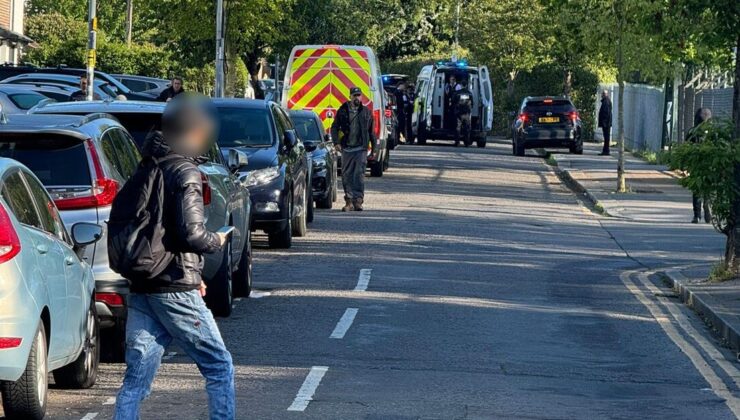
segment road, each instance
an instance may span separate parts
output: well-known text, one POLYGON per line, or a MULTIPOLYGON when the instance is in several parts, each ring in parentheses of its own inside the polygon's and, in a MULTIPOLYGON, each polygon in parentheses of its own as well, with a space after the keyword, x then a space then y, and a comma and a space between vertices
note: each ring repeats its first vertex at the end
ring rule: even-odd
MULTIPOLYGON (((256 237, 255 279, 261 298, 237 301, 234 316, 218 322, 235 361, 239 419, 321 419, 660 418, 733 419, 738 412, 737 371, 727 352, 717 345, 699 318, 679 304, 640 258, 629 254, 629 244, 619 243, 620 232, 638 243, 635 225, 606 219, 589 211, 539 157, 514 158, 506 141, 496 141, 485 150, 432 146, 402 147, 393 154, 391 170, 381 179, 369 178, 365 212, 318 211, 308 237, 296 240, 293 249, 286 251, 267 250, 265 237, 256 237)), ((174 347, 161 369, 150 398, 143 405, 142 419, 207 419, 205 386, 194 365, 174 347)), ((124 366, 103 364, 97 386, 86 391, 51 390, 49 419, 109 418, 124 366)))

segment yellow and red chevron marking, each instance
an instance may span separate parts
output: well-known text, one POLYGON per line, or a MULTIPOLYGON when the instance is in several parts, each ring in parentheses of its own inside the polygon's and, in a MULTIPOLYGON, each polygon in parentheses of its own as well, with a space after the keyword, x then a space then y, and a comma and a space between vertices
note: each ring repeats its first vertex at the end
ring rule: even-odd
POLYGON ((291 68, 290 90, 287 102, 289 109, 306 109, 313 110, 320 115, 326 129, 330 127, 336 110, 349 99, 348 94, 351 87, 358 87, 365 93, 363 97, 366 106, 372 109, 373 104, 368 95, 371 85, 371 68, 366 52, 361 50, 345 49, 338 47, 323 47, 298 50, 294 56, 291 68))

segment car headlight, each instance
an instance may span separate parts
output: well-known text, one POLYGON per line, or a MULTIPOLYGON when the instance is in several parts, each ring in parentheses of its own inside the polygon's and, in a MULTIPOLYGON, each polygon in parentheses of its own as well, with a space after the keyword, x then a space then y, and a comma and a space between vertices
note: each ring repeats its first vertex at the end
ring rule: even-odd
POLYGON ((257 170, 252 171, 246 174, 242 179, 242 181, 246 187, 263 185, 268 183, 276 179, 280 176, 280 172, 279 168, 275 166, 257 170))

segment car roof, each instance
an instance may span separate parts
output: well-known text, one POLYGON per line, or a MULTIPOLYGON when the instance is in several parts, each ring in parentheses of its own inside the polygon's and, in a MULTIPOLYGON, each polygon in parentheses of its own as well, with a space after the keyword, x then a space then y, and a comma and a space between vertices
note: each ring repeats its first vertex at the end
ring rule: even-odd
POLYGON ((46 104, 34 109, 34 113, 42 114, 67 113, 108 113, 112 114, 131 113, 144 113, 159 114, 163 113, 167 103, 161 102, 131 101, 104 101, 98 100, 96 101, 60 102, 46 104))
POLYGON ((293 116, 300 117, 318 117, 318 116, 314 111, 308 110, 290 109, 292 110, 288 110, 290 116, 293 117, 293 116))
POLYGON ((97 134, 101 131, 97 128, 100 123, 112 126, 121 126, 116 119, 110 115, 102 113, 97 113, 84 116, 55 114, 51 115, 27 114, 19 114, 7 115, 4 123, 0 123, 0 133, 38 133, 61 134, 72 136, 81 139, 93 138, 98 139, 97 134))
POLYGON ((7 94, 20 93, 27 93, 32 92, 42 96, 44 96, 37 92, 33 89, 23 85, 15 84, 0 84, 0 92, 7 94))
POLYGON ((244 108, 251 109, 260 109, 265 108, 272 102, 267 100, 255 99, 227 98, 218 98, 213 100, 214 104, 218 107, 223 107, 223 106, 244 108))

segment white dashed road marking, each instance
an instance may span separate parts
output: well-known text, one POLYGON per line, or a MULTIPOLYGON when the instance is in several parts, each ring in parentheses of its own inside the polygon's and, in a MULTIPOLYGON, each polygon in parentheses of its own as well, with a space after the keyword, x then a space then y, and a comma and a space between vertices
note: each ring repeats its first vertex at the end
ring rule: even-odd
POLYGON ((169 352, 161 358, 163 359, 161 360, 168 360, 173 358, 177 353, 175 352, 169 352))
POLYGON ((297 394, 292 404, 288 407, 287 411, 304 411, 308 406, 323 377, 328 370, 328 367, 324 366, 315 366, 312 367, 297 394))
POLYGON ((330 338, 335 339, 342 339, 345 335, 348 330, 351 326, 358 312, 358 308, 348 308, 338 322, 334 330, 330 336, 330 338))
POLYGON ((96 412, 92 413, 88 413, 80 419, 83 420, 91 420, 97 417, 98 415, 98 413, 96 412))
POLYGON ((255 299, 257 299, 267 297, 271 295, 271 293, 269 292, 264 292, 253 290, 250 293, 250 298, 255 299))
POLYGON ((110 397, 104 401, 103 404, 104 405, 114 405, 116 401, 116 397, 110 397))
POLYGON ((361 269, 359 275, 357 284, 354 291, 366 291, 368 287, 371 276, 372 270, 370 269, 361 269))

